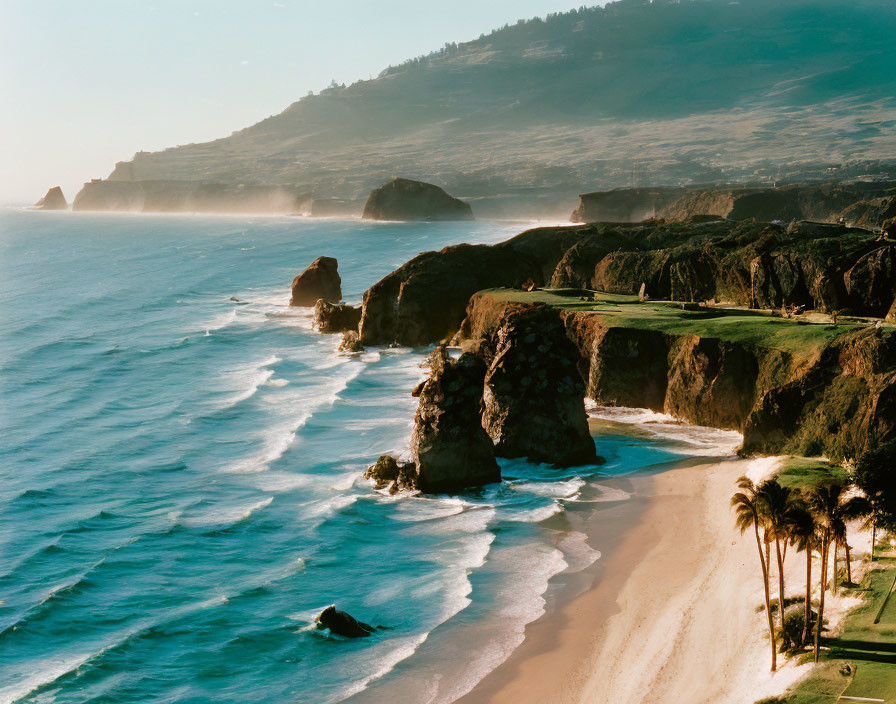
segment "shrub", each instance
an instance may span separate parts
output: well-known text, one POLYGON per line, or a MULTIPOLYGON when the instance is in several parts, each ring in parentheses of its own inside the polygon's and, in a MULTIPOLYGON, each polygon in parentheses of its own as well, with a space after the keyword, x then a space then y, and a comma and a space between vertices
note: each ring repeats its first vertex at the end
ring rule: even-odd
MULTIPOLYGON (((802 638, 804 627, 804 614, 805 608, 803 604, 795 604, 785 608, 783 627, 778 629, 778 637, 781 653, 792 653, 803 648, 802 638)), ((810 609, 810 631, 814 627, 817 616, 816 612, 810 609)))

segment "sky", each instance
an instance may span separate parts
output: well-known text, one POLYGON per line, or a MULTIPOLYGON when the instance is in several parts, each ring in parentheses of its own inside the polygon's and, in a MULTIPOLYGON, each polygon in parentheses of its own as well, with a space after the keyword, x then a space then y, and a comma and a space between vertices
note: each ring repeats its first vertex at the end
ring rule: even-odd
POLYGON ((318 91, 334 80, 341 84, 375 76, 385 67, 439 48, 447 42, 471 40, 506 23, 580 6, 580 0, 80 0, 0 0, 0 203, 35 202, 50 186, 61 185, 69 202, 85 180, 109 175, 117 161, 128 160, 136 153, 222 137, 280 111, 310 91, 318 91))

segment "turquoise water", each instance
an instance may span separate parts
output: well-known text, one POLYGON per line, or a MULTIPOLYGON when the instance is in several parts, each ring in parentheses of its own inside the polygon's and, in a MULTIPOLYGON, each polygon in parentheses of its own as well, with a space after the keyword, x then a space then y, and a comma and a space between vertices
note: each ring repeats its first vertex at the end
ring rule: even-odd
POLYGON ((377 688, 400 680, 408 702, 451 701, 497 664, 521 641, 524 625, 542 613, 544 592, 552 575, 588 568, 601 548, 555 527, 569 506, 625 499, 600 484, 601 477, 656 464, 702 449, 674 434, 649 438, 610 434, 597 438, 608 465, 559 471, 520 462, 504 463, 505 483, 456 497, 388 497, 374 491, 360 474, 381 452, 407 450, 416 402, 408 393, 422 376, 423 350, 375 348, 355 357, 337 354, 338 337, 313 333, 308 311, 287 308, 289 281, 317 255, 338 257, 346 300, 358 302, 364 289, 418 252, 460 242, 495 242, 517 233, 522 226, 481 223, 411 225, 259 218, 136 216, 6 211, 0 222, 0 702, 300 702, 375 701, 377 688), (313 629, 313 617, 330 602, 383 629, 370 639, 349 641, 313 629), (475 643, 463 638, 463 625, 477 626, 475 643))

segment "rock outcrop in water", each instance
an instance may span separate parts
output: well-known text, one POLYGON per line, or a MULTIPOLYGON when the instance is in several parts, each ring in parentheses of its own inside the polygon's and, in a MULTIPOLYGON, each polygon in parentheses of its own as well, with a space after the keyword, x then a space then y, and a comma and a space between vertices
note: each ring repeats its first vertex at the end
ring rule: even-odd
POLYGON ((415 426, 411 443, 412 454, 417 473, 417 484, 420 490, 429 493, 451 492, 500 481, 500 470, 496 461, 493 442, 482 426, 482 407, 483 385, 486 372, 485 361, 468 352, 455 361, 449 358, 442 347, 431 355, 431 375, 419 390, 420 403, 415 418, 415 426))
POLYGON ((319 299, 329 303, 337 303, 342 300, 341 279, 338 273, 338 263, 336 259, 331 257, 319 257, 310 264, 307 269, 292 281, 290 306, 309 307, 315 306, 319 299))
POLYGON ((473 220, 472 208, 466 203, 451 196, 440 187, 428 183, 401 178, 395 178, 371 192, 364 207, 362 218, 376 220, 420 221, 473 220))
POLYGON ((45 196, 35 203, 34 208, 41 210, 64 210, 68 208, 68 204, 62 192, 61 187, 57 186, 49 189, 45 196))
POLYGON ((501 318, 499 327, 488 331, 478 350, 489 364, 484 389, 483 425, 495 443, 495 455, 509 458, 524 457, 531 461, 567 466, 598 463, 594 442, 590 434, 584 405, 585 385, 577 369, 578 351, 568 338, 562 321, 555 311, 542 306, 515 310, 501 318))
POLYGON ((346 612, 336 609, 334 604, 325 609, 316 617, 317 628, 329 630, 333 633, 341 636, 351 638, 368 637, 376 631, 375 627, 357 620, 346 612))
POLYGON ((415 491, 418 487, 416 467, 413 463, 402 463, 391 455, 382 455, 377 459, 376 464, 369 466, 364 475, 364 479, 373 480, 377 489, 388 489, 390 494, 394 494, 404 491, 415 491))
POLYGON ((336 304, 320 299, 314 306, 314 324, 321 333, 334 333, 347 332, 353 330, 357 331, 361 316, 361 308, 345 304, 336 304))
POLYGON ((357 332, 354 330, 349 330, 344 333, 342 340, 339 345, 338 350, 343 352, 354 353, 358 353, 363 351, 364 347, 357 332))

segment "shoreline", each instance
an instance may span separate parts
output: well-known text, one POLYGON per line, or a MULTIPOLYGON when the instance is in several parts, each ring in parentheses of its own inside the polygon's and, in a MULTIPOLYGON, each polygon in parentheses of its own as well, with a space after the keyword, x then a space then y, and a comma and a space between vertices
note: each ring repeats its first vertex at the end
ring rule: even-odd
POLYGON ((736 531, 728 503, 738 476, 767 469, 763 464, 737 459, 708 464, 698 460, 657 473, 627 476, 635 495, 589 525, 589 539, 609 543, 591 588, 550 610, 526 627, 525 641, 458 703, 493 702, 497 704, 606 702, 700 702, 750 704, 762 698, 782 693, 809 669, 784 663, 774 675, 768 671, 768 647, 763 625, 764 614, 752 608, 763 601, 754 544, 736 531), (607 540, 607 533, 594 534, 608 518, 630 517, 635 511, 641 515, 632 529, 625 531, 626 520, 619 520, 622 541, 607 540))

